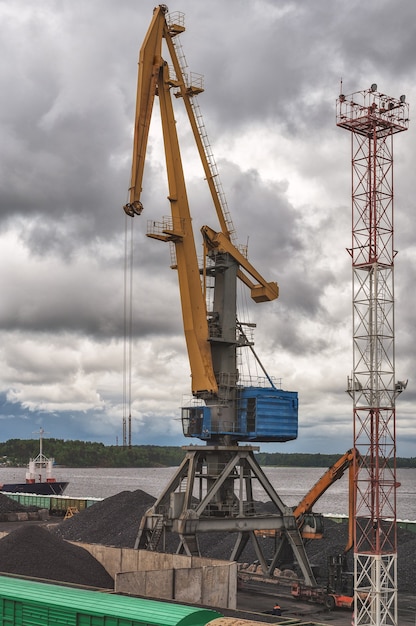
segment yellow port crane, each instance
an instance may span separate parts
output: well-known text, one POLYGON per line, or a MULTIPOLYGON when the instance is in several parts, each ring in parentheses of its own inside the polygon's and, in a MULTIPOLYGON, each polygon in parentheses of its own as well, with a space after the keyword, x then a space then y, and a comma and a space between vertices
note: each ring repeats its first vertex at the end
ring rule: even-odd
POLYGON ((174 251, 171 267, 177 271, 185 337, 191 371, 193 402, 181 409, 183 435, 203 440, 206 446, 189 446, 184 460, 158 499, 141 520, 135 547, 155 550, 167 532, 177 533, 179 541, 177 552, 200 556, 198 535, 205 532, 232 532, 237 537, 229 559, 238 561, 248 541, 252 541, 264 572, 272 572, 276 564, 277 552, 269 563, 255 534, 256 528, 280 529, 289 542, 307 584, 314 584, 314 577, 292 509, 284 504, 255 459, 253 446, 239 443, 264 442, 284 442, 297 438, 298 420, 298 393, 276 387, 255 353, 244 323, 237 319, 237 283, 240 279, 248 288, 255 303, 274 301, 279 293, 277 283, 265 279, 248 260, 246 252, 234 243, 234 230, 196 98, 203 90, 202 81, 188 78, 185 62, 178 36, 185 30, 181 12, 169 14, 166 5, 159 5, 155 10, 140 51, 133 149, 132 171, 129 200, 123 209, 130 217, 143 213, 141 194, 150 123, 155 97, 159 99, 171 215, 160 222, 149 220, 147 236, 168 243, 174 251), (217 230, 205 225, 201 227, 204 256, 201 268, 198 262, 174 113, 173 96, 184 103, 211 195, 219 225, 217 230), (240 378, 237 355, 241 348, 249 348, 263 371, 263 378, 244 382, 240 378), (253 484, 256 480, 273 504, 273 511, 257 518, 253 484), (162 43, 169 53, 171 67, 162 55, 162 43))
POLYGON ((252 299, 257 303, 275 300, 279 292, 277 283, 265 279, 248 260, 246 254, 233 241, 234 230, 198 106, 195 97, 204 90, 200 81, 193 83, 184 72, 185 62, 177 36, 185 30, 181 13, 168 14, 167 5, 160 5, 154 9, 153 17, 140 51, 131 182, 128 201, 123 210, 130 216, 140 215, 143 210, 141 194, 150 124, 155 97, 159 99, 168 182, 171 216, 160 222, 151 221, 147 236, 173 244, 175 257, 172 267, 177 270, 185 338, 190 365, 193 397, 202 402, 182 409, 182 422, 184 435, 212 442, 263 441, 287 441, 297 437, 298 404, 297 393, 277 389, 260 362, 244 330, 244 325, 237 320, 236 299, 236 278, 240 279, 249 288, 252 299), (199 267, 183 170, 171 93, 183 100, 219 222, 219 232, 204 224, 201 229, 204 251, 204 267, 199 267), (237 349, 249 347, 263 370, 268 386, 251 382, 246 388, 240 384, 237 362, 237 349), (207 308, 207 280, 211 281, 214 295, 212 308, 207 308), (163 40, 167 46, 172 66, 168 65, 162 56, 163 40))

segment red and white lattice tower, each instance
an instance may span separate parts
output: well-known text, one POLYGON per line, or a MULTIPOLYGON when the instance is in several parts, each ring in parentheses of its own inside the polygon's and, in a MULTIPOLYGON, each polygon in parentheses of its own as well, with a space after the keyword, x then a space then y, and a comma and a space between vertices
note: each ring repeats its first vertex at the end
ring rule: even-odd
POLYGON ((358 453, 354 471, 355 502, 354 569, 355 588, 354 605, 356 625, 397 625, 397 548, 396 525, 396 428, 395 400, 407 383, 395 380, 394 287, 393 198, 393 135, 408 128, 409 112, 404 95, 397 99, 381 94, 374 83, 369 89, 345 97, 342 93, 337 100, 336 125, 351 131, 352 159, 352 246, 349 251, 352 259, 353 279, 353 372, 348 381, 348 391, 353 399, 354 425, 354 445, 358 453))

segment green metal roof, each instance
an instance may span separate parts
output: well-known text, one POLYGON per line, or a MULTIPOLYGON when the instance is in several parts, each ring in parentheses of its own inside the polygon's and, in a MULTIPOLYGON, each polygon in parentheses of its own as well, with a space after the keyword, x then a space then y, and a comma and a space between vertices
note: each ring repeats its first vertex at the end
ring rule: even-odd
POLYGON ((112 594, 100 591, 94 591, 4 576, 0 576, 0 598, 5 598, 18 602, 47 606, 51 609, 55 607, 61 611, 66 609, 71 613, 87 614, 94 616, 105 616, 129 620, 139 623, 158 626, 202 626, 222 615, 212 610, 192 607, 173 603, 112 594))

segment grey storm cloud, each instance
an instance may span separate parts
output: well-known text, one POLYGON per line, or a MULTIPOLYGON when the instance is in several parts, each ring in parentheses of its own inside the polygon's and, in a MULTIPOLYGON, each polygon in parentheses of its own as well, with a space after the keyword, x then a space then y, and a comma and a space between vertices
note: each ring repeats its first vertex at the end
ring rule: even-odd
MULTIPOLYGON (((152 120, 142 197, 145 209, 131 229, 122 210, 129 188, 139 49, 151 20, 154 2, 129 0, 38 0, 0 1, 2 36, 0 43, 0 129, 2 140, 0 152, 0 335, 0 387, 2 435, 27 437, 42 424, 55 437, 101 440, 112 444, 120 433, 122 411, 125 260, 125 238, 133 236, 133 430, 138 442, 183 444, 177 417, 182 398, 190 392, 190 375, 183 335, 177 279, 167 245, 146 238, 147 223, 170 213, 159 119, 152 120)), ((250 260, 263 275, 280 283, 280 299, 267 306, 247 304, 247 316, 256 323, 256 349, 272 375, 283 379, 283 386, 299 391, 301 428, 298 441, 286 445, 285 450, 342 452, 351 446, 352 405, 344 389, 352 364, 350 259, 345 249, 351 245, 350 137, 335 126, 335 102, 341 86, 347 94, 378 82, 380 90, 395 96, 405 93, 412 107, 416 99, 414 22, 416 6, 412 0, 402 0, 396 11, 385 0, 365 2, 241 0, 202 2, 183 0, 168 10, 185 12, 186 33, 180 38, 190 71, 204 74, 205 92, 198 98, 240 244, 248 245, 250 260), (338 432, 326 428, 335 414, 339 420, 338 432)), ((416 364, 413 352, 415 298, 412 287, 416 263, 412 175, 416 149, 411 129, 397 139, 395 150, 396 237, 397 369, 399 378, 409 378, 409 386, 398 407, 404 413, 398 453, 411 455, 414 401, 410 383, 416 364)), ((174 102, 198 253, 202 253, 199 229, 204 223, 216 228, 216 217, 181 102, 174 102)))

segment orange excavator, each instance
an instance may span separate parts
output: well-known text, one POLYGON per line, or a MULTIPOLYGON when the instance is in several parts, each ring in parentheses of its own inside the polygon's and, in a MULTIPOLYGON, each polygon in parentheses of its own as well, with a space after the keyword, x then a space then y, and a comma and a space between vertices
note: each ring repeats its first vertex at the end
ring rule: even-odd
POLYGON ((350 572, 346 572, 346 554, 353 546, 354 536, 353 532, 354 522, 354 468, 358 458, 358 453, 357 449, 351 449, 338 459, 323 475, 309 491, 294 510, 294 514, 304 539, 314 539, 322 537, 323 523, 320 530, 316 525, 317 515, 312 513, 312 507, 333 483, 342 477, 348 469, 349 475, 349 503, 348 536, 347 543, 342 554, 330 556, 328 560, 328 578, 326 586, 322 588, 310 586, 297 582, 292 585, 291 594, 293 598, 306 600, 325 605, 328 610, 336 608, 352 608, 354 600, 353 595, 353 580, 350 572))
MULTIPOLYGON (((323 535, 323 514, 312 512, 313 507, 316 503, 331 486, 338 480, 342 478, 348 469, 349 499, 348 540, 344 550, 344 555, 352 548, 353 542, 354 498, 354 461, 358 456, 358 452, 354 449, 350 449, 344 454, 330 467, 325 472, 306 494, 294 509, 294 515, 303 540, 316 539, 322 539, 323 535)), ((277 531, 273 530, 260 530, 255 532, 262 536, 274 536, 277 531)))
POLYGON ((354 462, 357 459, 358 453, 356 449, 350 449, 343 455, 325 472, 294 509, 294 514, 304 539, 315 539, 322 538, 322 529, 320 533, 315 520, 318 520, 317 514, 312 514, 312 509, 315 504, 335 481, 341 479, 348 469, 349 475, 349 496, 348 541, 344 549, 345 554, 352 548, 353 542, 354 500, 354 462))
MULTIPOLYGON (((353 595, 353 579, 351 573, 347 571, 346 555, 353 546, 354 536, 353 532, 354 510, 354 467, 358 459, 358 450, 350 449, 343 455, 330 467, 324 473, 293 510, 294 516, 301 536, 304 543, 310 540, 323 538, 324 530, 323 515, 312 510, 316 503, 328 489, 348 471, 349 495, 348 539, 342 554, 328 556, 327 571, 327 581, 325 586, 312 585, 297 581, 292 584, 291 589, 292 598, 324 605, 329 611, 338 608, 352 608, 354 600, 353 595)), ((278 530, 259 530, 255 532, 259 536, 269 536, 279 538, 279 547, 276 553, 275 560, 276 564, 288 557, 287 549, 289 548, 286 537, 278 530)), ((249 585, 250 578, 244 580, 244 575, 240 572, 240 584, 249 585)))

